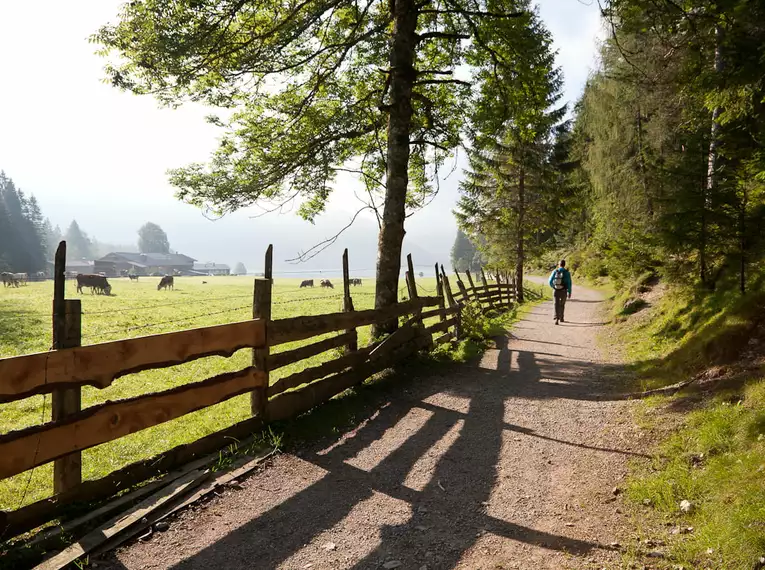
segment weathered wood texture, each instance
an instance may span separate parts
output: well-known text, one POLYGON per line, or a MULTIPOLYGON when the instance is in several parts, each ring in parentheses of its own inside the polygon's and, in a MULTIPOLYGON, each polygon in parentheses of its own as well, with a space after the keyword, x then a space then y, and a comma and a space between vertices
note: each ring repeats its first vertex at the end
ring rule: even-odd
MULTIPOLYGON (((252 349, 252 365, 264 375, 264 383, 251 393, 251 414, 265 419, 267 415, 267 396, 265 390, 269 383, 269 371, 268 364, 269 348, 268 343, 269 325, 271 314, 272 288, 272 278, 254 279, 253 306, 253 319, 262 319, 266 324, 264 347, 252 349)), ((269 246, 266 256, 266 275, 271 274, 272 254, 272 246, 269 246)))
POLYGON ((127 435, 218 403, 262 385, 264 381, 264 374, 250 367, 237 372, 222 374, 204 381, 164 391, 115 402, 110 402, 89 408, 64 420, 9 433, 0 437, 0 478, 6 478, 56 459, 74 451, 86 449, 127 435))
MULTIPOLYGON (((55 331, 58 319, 64 320, 63 337, 58 337, 54 343, 54 349, 61 349, 77 347, 81 345, 81 300, 64 300, 64 314, 57 314, 55 310, 59 309, 59 304, 54 301, 54 329, 55 331)), ((82 481, 82 460, 80 450, 54 461, 54 493, 59 493, 79 485, 82 481)), ((53 390, 51 400, 52 421, 63 420, 81 411, 81 386, 72 388, 53 390)))
POLYGON ((430 342, 424 335, 417 337, 417 342, 407 343, 392 353, 389 357, 367 362, 357 367, 310 384, 300 389, 280 394, 270 400, 269 406, 270 419, 277 420, 295 417, 315 407, 351 387, 365 380, 374 374, 387 368, 396 362, 424 347, 430 342))
POLYGON ((130 509, 127 513, 119 515, 100 527, 92 531, 83 537, 76 543, 37 566, 34 570, 59 570, 94 549, 98 545, 116 535, 142 519, 147 513, 168 502, 199 485, 209 476, 210 471, 192 471, 130 509))
POLYGON ((219 459, 220 453, 216 451, 228 445, 233 441, 243 440, 249 435, 263 428, 263 421, 259 418, 249 418, 228 428, 211 434, 193 442, 175 447, 159 455, 133 463, 99 479, 87 481, 74 488, 7 513, 5 522, 0 528, 0 536, 11 537, 35 528, 48 521, 63 515, 72 505, 103 500, 134 485, 183 465, 187 468, 195 469, 219 459))
POLYGON ((365 361, 370 351, 369 347, 359 351, 347 354, 314 367, 311 367, 281 379, 268 387, 267 392, 269 398, 285 391, 341 371, 365 361))
MULTIPOLYGON (((350 277, 349 264, 348 249, 346 248, 343 255, 342 262, 343 270, 344 300, 344 312, 349 313, 355 312, 354 306, 350 291, 350 277)), ((349 328, 346 332, 352 335, 351 336, 345 349, 349 352, 355 352, 358 348, 358 336, 355 328, 349 328)))
POLYGON ((296 341, 339 330, 368 325, 385 321, 408 313, 412 313, 419 308, 438 304, 438 297, 421 297, 416 300, 408 301, 380 309, 363 310, 350 313, 341 312, 315 316, 302 316, 272 321, 269 325, 269 344, 273 346, 288 342, 296 341))
POLYGON ((445 321, 437 323, 426 328, 426 332, 433 333, 444 331, 446 331, 449 327, 457 325, 458 321, 457 317, 454 317, 445 321))
POLYGON ((55 389, 86 385, 105 388, 116 378, 145 370, 173 366, 208 356, 229 356, 243 348, 265 346, 265 320, 250 320, 241 322, 160 334, 56 351, 0 359, 0 402, 18 400, 33 394, 50 392, 55 389))
POLYGON ((421 319, 426 319, 431 317, 438 316, 442 318, 442 320, 448 315, 456 313, 459 308, 455 305, 456 306, 433 309, 426 311, 421 314, 421 319))
POLYGON ((316 355, 326 351, 346 345, 356 338, 356 331, 353 330, 310 344, 287 351, 269 355, 268 360, 268 367, 270 371, 277 369, 282 367, 316 355))

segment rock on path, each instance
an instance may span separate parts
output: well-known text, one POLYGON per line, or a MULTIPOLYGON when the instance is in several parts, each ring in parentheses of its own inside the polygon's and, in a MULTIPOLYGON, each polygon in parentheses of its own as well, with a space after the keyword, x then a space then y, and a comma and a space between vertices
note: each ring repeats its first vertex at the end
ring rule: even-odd
POLYGON ((617 379, 618 364, 606 362, 595 342, 601 323, 602 298, 597 292, 577 287, 566 309, 567 322, 554 327, 550 301, 534 308, 499 347, 486 353, 479 364, 457 368, 447 376, 434 376, 398 384, 401 389, 351 432, 318 448, 277 457, 270 467, 242 482, 241 490, 229 490, 202 509, 186 511, 173 521, 168 531, 124 547, 98 566, 116 569, 140 569, 341 568, 489 568, 546 569, 609 567, 619 562, 617 541, 622 520, 612 488, 619 485, 632 452, 627 403, 614 397, 622 391, 617 379))

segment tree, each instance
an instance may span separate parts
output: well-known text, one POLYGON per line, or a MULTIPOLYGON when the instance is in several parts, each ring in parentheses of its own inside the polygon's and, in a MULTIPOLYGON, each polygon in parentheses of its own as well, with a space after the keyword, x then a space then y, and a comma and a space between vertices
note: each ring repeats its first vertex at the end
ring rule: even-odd
MULTIPOLYGON (((512 1, 498 6, 482 0, 448 0, 444 3, 409 0, 307 0, 298 4, 227 0, 180 0, 168 11, 164 0, 138 0, 124 5, 118 24, 104 27, 94 36, 105 56, 114 56, 106 71, 114 87, 151 95, 172 106, 190 99, 233 109, 230 121, 210 120, 228 129, 209 165, 195 164, 171 172, 171 180, 183 200, 224 214, 263 199, 280 201, 301 198, 300 214, 310 221, 323 211, 338 171, 358 173, 368 191, 366 207, 375 211, 379 226, 376 308, 396 303, 406 212, 424 206, 433 192, 439 166, 461 142, 465 110, 471 101, 471 88, 479 90, 482 82, 503 69, 512 74, 514 41, 531 17, 530 11, 516 10, 512 1), (487 66, 472 82, 455 77, 463 64, 487 66)), ((386 332, 397 325, 393 320, 375 332, 386 332)))
MULTIPOLYGON (((455 213, 460 227, 471 235, 480 237, 479 245, 493 267, 505 270, 513 266, 516 283, 523 283, 523 271, 530 248, 535 245, 532 238, 548 230, 554 217, 557 203, 555 177, 551 167, 554 128, 565 115, 565 107, 553 109, 560 96, 562 81, 559 69, 555 67, 551 36, 535 15, 518 39, 518 43, 506 57, 515 60, 513 72, 497 73, 487 64, 478 72, 486 75, 481 96, 475 110, 473 142, 469 155, 470 168, 461 186, 461 196, 455 213), (526 87, 522 93, 514 93, 510 86, 520 80, 526 87)), ((517 293, 519 302, 523 302, 523 292, 520 286, 517 293)))
POLYGON ((235 267, 234 272, 235 274, 240 275, 245 275, 247 274, 247 270, 245 266, 242 262, 238 262, 235 267))
POLYGON ((74 260, 84 259, 91 260, 94 258, 91 241, 85 232, 81 230, 76 220, 73 220, 66 232, 65 237, 67 244, 67 259, 74 260))
POLYGON ((463 271, 468 270, 473 271, 480 267, 480 262, 476 265, 477 257, 477 249, 473 243, 462 230, 458 228, 454 243, 451 252, 451 260, 453 268, 457 271, 463 271))
POLYGON ((4 227, 0 234, 3 238, 0 244, 0 258, 4 267, 8 270, 30 273, 45 269, 45 241, 43 233, 42 213, 34 196, 27 198, 21 190, 17 189, 12 179, 6 176, 4 172, 0 171, 0 200, 2 207, 0 214, 0 224, 4 227))
POLYGON ((146 222, 138 231, 139 238, 138 243, 139 252, 144 253, 169 253, 170 249, 168 238, 166 234, 159 225, 151 222, 146 222))

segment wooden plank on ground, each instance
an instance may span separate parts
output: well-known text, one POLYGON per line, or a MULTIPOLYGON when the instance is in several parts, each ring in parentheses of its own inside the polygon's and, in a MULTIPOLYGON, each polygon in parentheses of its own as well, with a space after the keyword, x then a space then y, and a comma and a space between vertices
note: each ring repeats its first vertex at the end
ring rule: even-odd
POLYGON ((302 316, 272 321, 269 325, 269 342, 271 346, 304 339, 338 330, 354 328, 388 320, 409 313, 413 313, 419 308, 438 305, 438 297, 421 297, 415 300, 408 301, 380 309, 373 309, 351 312, 343 312, 312 316, 302 316))
POLYGON ((258 347, 265 345, 265 320, 249 320, 242 322, 213 326, 147 336, 55 351, 0 359, 0 402, 17 400, 33 394, 44 393, 57 389, 86 385, 104 388, 110 385, 115 378, 145 370, 172 366, 209 356, 229 356, 241 348, 258 347))
POLYGON ((321 364, 317 366, 308 368, 281 379, 268 387, 267 392, 268 397, 274 396, 287 390, 316 380, 358 364, 367 359, 370 349, 365 348, 356 352, 345 355, 321 364))
POLYGON ((77 450, 83 450, 168 421, 192 412, 221 402, 263 385, 265 377, 263 373, 249 366, 241 371, 222 374, 203 381, 161 392, 94 406, 63 420, 8 433, 0 437, 0 479, 22 472, 77 450))
POLYGON ((206 470, 198 470, 187 474, 143 501, 122 515, 112 519, 102 526, 84 536, 76 543, 35 567, 35 570, 60 570, 78 558, 85 555, 101 544, 139 521, 152 511, 192 490, 199 485, 209 476, 210 472, 206 470))
POLYGON ((269 355, 268 360, 268 367, 270 371, 305 359, 316 355, 331 349, 346 345, 356 337, 355 331, 350 331, 345 333, 291 350, 269 355))
POLYGON ((239 447, 246 445, 247 437, 263 428, 263 421, 259 418, 249 418, 241 422, 187 444, 183 444, 158 455, 130 464, 99 479, 87 481, 72 489, 3 514, 6 520, 0 526, 0 537, 9 538, 30 530, 63 515, 73 504, 104 500, 127 488, 181 466, 179 470, 182 474, 186 468, 191 467, 195 469, 219 459, 220 449, 240 440, 239 447))

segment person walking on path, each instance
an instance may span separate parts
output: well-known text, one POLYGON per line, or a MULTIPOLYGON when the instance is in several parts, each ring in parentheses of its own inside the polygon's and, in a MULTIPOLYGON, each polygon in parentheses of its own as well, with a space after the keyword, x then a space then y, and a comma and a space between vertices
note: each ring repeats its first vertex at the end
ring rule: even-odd
POLYGON ((570 273, 565 266, 567 261, 561 260, 558 266, 551 274, 549 280, 549 285, 554 291, 555 316, 554 318, 556 326, 559 322, 565 322, 564 318, 564 314, 566 299, 571 297, 572 289, 572 281, 570 273))

